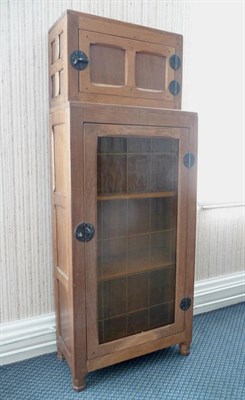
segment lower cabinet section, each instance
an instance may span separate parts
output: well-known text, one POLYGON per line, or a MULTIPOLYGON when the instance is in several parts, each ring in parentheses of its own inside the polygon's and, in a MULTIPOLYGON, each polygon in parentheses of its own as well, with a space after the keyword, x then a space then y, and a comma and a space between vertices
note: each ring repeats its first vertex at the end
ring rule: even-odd
POLYGON ((70 103, 63 109, 51 111, 53 199, 53 240, 56 295, 58 355, 66 358, 72 370, 74 388, 80 391, 84 386, 87 372, 179 343, 180 354, 188 355, 192 332, 192 314, 195 242, 197 122, 196 114, 169 110, 70 103))

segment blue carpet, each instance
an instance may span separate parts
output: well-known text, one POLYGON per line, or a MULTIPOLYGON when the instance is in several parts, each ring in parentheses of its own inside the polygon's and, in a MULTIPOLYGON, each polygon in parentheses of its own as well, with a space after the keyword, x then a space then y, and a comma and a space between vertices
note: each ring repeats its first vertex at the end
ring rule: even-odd
POLYGON ((70 371, 66 362, 57 360, 55 353, 38 357, 25 361, 1 367, 0 372, 1 381, 0 396, 1 400, 60 400, 81 399, 88 400, 92 399, 107 400, 143 400, 147 399, 160 400, 245 400, 245 302, 236 305, 194 317, 194 334, 190 357, 179 356, 176 346, 88 374, 87 379, 87 386, 83 392, 77 393, 72 390, 70 371))

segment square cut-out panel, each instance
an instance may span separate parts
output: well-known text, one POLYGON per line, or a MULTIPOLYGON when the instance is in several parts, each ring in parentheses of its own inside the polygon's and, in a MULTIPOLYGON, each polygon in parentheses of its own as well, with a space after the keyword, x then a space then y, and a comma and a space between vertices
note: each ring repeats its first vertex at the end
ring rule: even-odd
POLYGON ((108 85, 121 86, 125 85, 125 50, 123 49, 108 45, 102 44, 90 44, 90 75, 91 83, 97 84, 108 85))
POLYGON ((53 28, 49 33, 49 93, 50 103, 51 107, 55 106, 63 101, 67 98, 67 87, 70 86, 70 81, 68 85, 67 77, 67 54, 68 50, 67 45, 68 44, 66 39, 67 35, 67 24, 65 19, 61 19, 53 28))
POLYGON ((53 39, 53 40, 50 41, 50 62, 52 66, 55 62, 56 62, 64 57, 65 51, 64 38, 64 34, 63 30, 61 31, 56 33, 53 39))
POLYGON ((141 52, 136 52, 135 61, 135 79, 136 87, 139 88, 157 91, 163 91, 165 88, 166 61, 166 57, 156 54, 149 54, 141 52))

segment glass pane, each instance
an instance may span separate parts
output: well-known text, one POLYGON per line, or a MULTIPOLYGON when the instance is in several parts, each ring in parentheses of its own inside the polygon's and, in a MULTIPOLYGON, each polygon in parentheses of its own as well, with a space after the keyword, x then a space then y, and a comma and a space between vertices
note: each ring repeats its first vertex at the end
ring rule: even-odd
POLYGON ((103 343, 159 327, 174 323, 176 258, 177 193, 178 181, 178 153, 179 145, 178 140, 166 138, 99 137, 97 148, 97 220, 98 244, 97 248, 98 266, 98 319, 99 343, 103 343))

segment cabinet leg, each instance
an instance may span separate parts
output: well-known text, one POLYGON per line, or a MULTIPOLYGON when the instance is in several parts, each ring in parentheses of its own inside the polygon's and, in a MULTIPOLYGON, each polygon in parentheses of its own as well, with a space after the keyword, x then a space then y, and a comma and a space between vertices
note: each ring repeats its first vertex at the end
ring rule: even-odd
POLYGON ((179 346, 179 353, 184 356, 188 356, 190 353, 190 343, 181 343, 179 346))
POLYGON ((83 376, 79 378, 73 378, 73 380, 72 381, 74 390, 78 392, 83 390, 84 389, 86 384, 85 377, 86 376, 83 376))
POLYGON ((59 348, 57 351, 57 358, 60 360, 64 360, 64 358, 63 354, 59 348))

